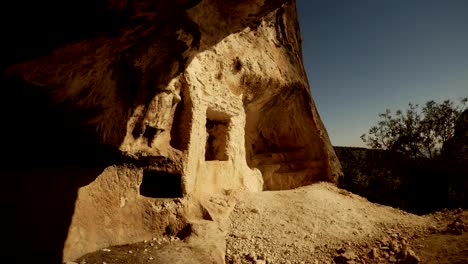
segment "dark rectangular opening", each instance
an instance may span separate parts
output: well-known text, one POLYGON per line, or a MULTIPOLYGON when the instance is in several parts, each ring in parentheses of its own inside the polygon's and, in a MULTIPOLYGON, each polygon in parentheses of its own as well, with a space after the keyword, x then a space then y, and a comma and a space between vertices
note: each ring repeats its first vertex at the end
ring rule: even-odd
POLYGON ((205 160, 208 161, 218 160, 221 161, 228 161, 227 147, 228 139, 228 134, 229 120, 215 120, 207 119, 206 124, 207 138, 205 154, 205 160))
POLYGON ((183 196, 182 191, 181 174, 171 173, 161 171, 153 170, 144 170, 142 182, 140 186, 140 193, 142 196, 154 198, 178 198, 183 196))

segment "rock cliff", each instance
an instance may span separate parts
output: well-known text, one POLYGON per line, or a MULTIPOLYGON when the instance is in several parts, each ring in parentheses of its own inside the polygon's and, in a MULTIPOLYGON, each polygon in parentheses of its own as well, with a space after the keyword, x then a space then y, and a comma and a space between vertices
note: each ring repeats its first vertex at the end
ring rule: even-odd
POLYGON ((4 43, 0 68, 3 93, 2 109, 5 127, 2 132, 8 157, 2 161, 9 189, 5 195, 14 198, 13 208, 9 208, 13 228, 9 231, 13 241, 20 244, 23 237, 32 237, 44 246, 31 253, 50 263, 71 259, 104 246, 136 242, 170 230, 178 233, 201 209, 194 200, 215 193, 227 194, 234 190, 258 191, 291 189, 319 181, 335 182, 341 173, 340 166, 314 104, 302 63, 301 42, 294 1, 265 0, 237 1, 203 0, 149 1, 102 0, 98 1, 20 1, 3 3, 2 28, 4 43))

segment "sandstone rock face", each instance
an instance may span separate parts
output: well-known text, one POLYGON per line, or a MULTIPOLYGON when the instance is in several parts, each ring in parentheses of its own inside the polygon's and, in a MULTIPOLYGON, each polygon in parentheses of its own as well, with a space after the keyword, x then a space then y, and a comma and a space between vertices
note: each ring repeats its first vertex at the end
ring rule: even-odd
POLYGON ((50 264, 62 259, 69 260, 104 246, 134 242, 165 232, 168 226, 181 228, 197 206, 194 197, 240 190, 254 191, 291 189, 318 181, 336 181, 341 169, 312 99, 302 63, 301 42, 294 1, 264 0, 222 1, 216 0, 135 1, 104 0, 100 1, 42 2, 16 1, 5 5, 11 14, 3 17, 6 50, 2 51, 1 84, 5 91, 2 108, 8 128, 1 131, 9 158, 5 160, 5 175, 15 187, 6 194, 15 198, 12 237, 19 243, 21 236, 34 236, 45 246, 35 252, 50 264), (12 20, 26 23, 12 24, 12 20))

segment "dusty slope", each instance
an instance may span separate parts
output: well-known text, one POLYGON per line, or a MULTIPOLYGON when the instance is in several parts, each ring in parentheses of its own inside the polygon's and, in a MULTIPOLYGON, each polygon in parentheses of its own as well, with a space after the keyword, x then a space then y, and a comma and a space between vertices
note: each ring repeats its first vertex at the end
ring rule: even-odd
POLYGON ((468 243, 466 234, 462 236, 440 234, 452 220, 453 214, 448 213, 423 216, 417 216, 389 207, 371 203, 363 198, 326 183, 317 184, 289 191, 254 193, 244 193, 231 216, 231 226, 227 242, 227 261, 234 263, 322 263, 370 263, 381 263, 401 261, 412 264, 418 258, 425 263, 468 263, 468 243), (440 238, 447 243, 439 243, 440 238), (370 253, 374 247, 374 257, 370 253))
POLYGON ((224 248, 224 241, 209 239, 223 233, 226 239, 226 263, 392 263, 468 263, 468 238, 465 225, 468 221, 468 212, 460 210, 442 212, 424 216, 417 216, 389 207, 371 203, 363 198, 326 183, 319 183, 310 186, 288 191, 276 191, 256 193, 245 193, 233 195, 237 202, 225 206, 226 212, 233 210, 228 218, 217 218, 218 222, 211 222, 213 226, 201 231, 217 233, 217 235, 205 235, 193 244, 193 237, 201 237, 200 231, 182 241, 175 239, 164 239, 158 238, 154 241, 117 247, 89 254, 76 262, 80 263, 221 263, 220 258, 202 256, 208 252, 213 255, 214 250, 201 250, 218 242, 217 248, 224 248), (160 258, 161 254, 166 255, 173 254, 171 258, 160 258))

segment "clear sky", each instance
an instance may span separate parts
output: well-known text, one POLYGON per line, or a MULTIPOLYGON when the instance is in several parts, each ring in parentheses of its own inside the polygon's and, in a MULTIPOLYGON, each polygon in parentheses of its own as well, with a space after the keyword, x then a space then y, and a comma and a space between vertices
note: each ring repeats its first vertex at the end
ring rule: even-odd
POLYGON ((304 65, 307 72, 312 94, 319 112, 334 146, 365 146, 360 139, 360 135, 367 132, 369 128, 377 122, 378 114, 388 109, 405 109, 409 102, 422 104, 430 100, 440 101, 444 99, 458 100, 461 96, 468 96, 468 0, 297 0, 297 9, 301 28, 304 65))

